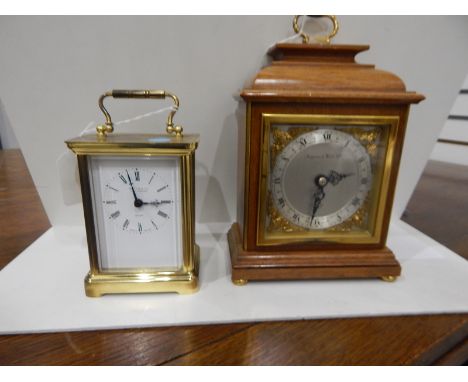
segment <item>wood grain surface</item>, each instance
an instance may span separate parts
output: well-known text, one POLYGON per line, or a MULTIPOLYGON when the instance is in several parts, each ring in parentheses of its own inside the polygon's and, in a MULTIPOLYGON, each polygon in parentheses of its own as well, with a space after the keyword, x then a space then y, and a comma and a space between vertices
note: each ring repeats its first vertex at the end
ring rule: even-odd
MULTIPOLYGON (((377 69, 372 65, 362 65, 355 62, 355 55, 370 47, 350 45, 277 44, 268 52, 274 60, 261 69, 241 93, 241 97, 247 102, 245 153, 245 174, 240 174, 239 182, 245 182, 244 196, 239 195, 238 204, 244 198, 245 210, 243 220, 232 226, 228 234, 231 259, 232 278, 236 284, 252 280, 309 279, 396 277, 401 274, 401 267, 394 255, 386 246, 386 241, 410 104, 417 103, 424 99, 423 95, 407 91, 404 82, 394 74, 377 69), (267 116, 284 116, 309 116, 361 118, 392 117, 396 122, 385 127, 389 137, 384 144, 386 154, 377 160, 375 167, 384 169, 378 190, 368 203, 376 209, 370 208, 367 214, 374 217, 366 229, 369 236, 368 242, 352 239, 352 233, 336 231, 332 240, 313 240, 313 236, 305 235, 299 240, 285 231, 275 242, 261 239, 267 229, 263 227, 268 209, 269 193, 267 183, 271 169, 267 159, 270 147, 267 116), (364 261, 358 265, 354 261, 347 261, 351 251, 359 252, 364 261), (323 253, 335 264, 324 266, 317 260, 323 253)), ((297 121, 298 126, 303 125, 305 121, 297 121)))
POLYGON ((245 100, 267 102, 273 101, 300 102, 308 102, 346 104, 389 104, 399 105, 419 102, 424 99, 423 95, 407 91, 401 79, 392 73, 375 69, 374 65, 361 64, 355 63, 355 56, 360 52, 367 50, 368 46, 342 45, 285 44, 276 44, 268 53, 273 59, 271 65, 264 66, 257 74, 250 85, 242 91, 241 95, 245 100))
POLYGON ((27 169, 22 155, 19 150, 0 150, 0 270, 9 262, 46 231, 50 226, 50 224, 38 195, 35 189, 32 179, 27 169))
MULTIPOLYGON (((0 365, 255 365, 390 365, 463 364, 468 358, 468 314, 437 315, 274 322, 119 330, 38 334, 0 336, 0 365)), ((462 248, 467 255, 468 239, 466 235, 468 223, 460 211, 468 211, 468 202, 463 194, 468 178, 468 168, 435 163, 430 163, 408 207, 406 221, 453 249, 462 248)), ((21 154, 18 150, 0 151, 0 266, 4 266, 48 228, 49 224, 21 154)))

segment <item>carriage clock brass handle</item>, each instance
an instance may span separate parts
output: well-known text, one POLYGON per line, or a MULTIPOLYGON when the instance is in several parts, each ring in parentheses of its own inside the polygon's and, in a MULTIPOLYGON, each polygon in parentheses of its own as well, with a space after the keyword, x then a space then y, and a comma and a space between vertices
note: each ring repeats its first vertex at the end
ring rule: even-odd
POLYGON ((112 90, 101 95, 99 99, 99 107, 105 116, 106 120, 105 124, 97 126, 96 128, 98 136, 105 137, 108 133, 112 133, 114 129, 110 114, 104 106, 103 102, 106 97, 121 98, 153 99, 164 99, 169 96, 174 101, 175 107, 169 114, 166 125, 166 132, 169 134, 174 134, 177 136, 182 136, 183 128, 180 126, 175 126, 173 122, 173 118, 179 106, 179 100, 177 96, 164 90, 112 90))
MULTIPOLYGON (((315 37, 320 43, 329 44, 331 40, 337 33, 339 29, 339 25, 336 16, 330 15, 310 15, 307 17, 315 18, 319 18, 323 17, 327 18, 331 20, 333 24, 333 30, 328 35, 315 37)), ((299 26, 298 21, 301 15, 296 15, 293 20, 293 27, 294 31, 302 37, 302 42, 305 44, 309 43, 311 37, 305 33, 301 31, 299 26)))

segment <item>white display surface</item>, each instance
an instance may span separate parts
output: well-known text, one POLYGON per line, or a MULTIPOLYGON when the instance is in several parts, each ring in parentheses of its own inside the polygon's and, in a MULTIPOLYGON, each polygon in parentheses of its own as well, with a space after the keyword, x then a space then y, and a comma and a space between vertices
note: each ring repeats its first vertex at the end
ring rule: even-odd
POLYGON ((198 227, 197 243, 201 246, 201 287, 199 292, 192 295, 164 294, 138 295, 109 295, 99 298, 87 298, 84 293, 83 279, 89 268, 84 228, 59 226, 53 227, 0 272, 0 333, 52 332, 61 331, 102 329, 277 320, 441 313, 468 312, 466 293, 468 289, 468 262, 405 223, 399 221, 392 224, 388 243, 395 253, 403 268, 402 276, 393 284, 377 280, 354 280, 251 282, 241 287, 235 286, 230 282, 229 257, 226 233, 228 226, 220 225, 214 231, 211 226, 202 225, 198 227))

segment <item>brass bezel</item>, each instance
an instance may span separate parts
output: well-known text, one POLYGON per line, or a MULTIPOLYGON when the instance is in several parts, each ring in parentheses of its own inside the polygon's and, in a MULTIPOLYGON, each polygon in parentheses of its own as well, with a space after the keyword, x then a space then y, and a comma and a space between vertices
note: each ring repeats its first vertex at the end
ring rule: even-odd
POLYGON ((333 244, 358 244, 363 245, 370 244, 374 245, 380 243, 382 238, 385 212, 386 197, 390 184, 390 178, 400 117, 396 116, 341 115, 301 114, 280 114, 262 113, 262 120, 260 164, 259 178, 256 239, 256 245, 260 247, 278 246, 293 243, 302 243, 309 242, 333 244), (302 231, 277 233, 265 235, 265 226, 268 198, 268 179, 270 158, 269 157, 269 137, 272 124, 324 125, 369 126, 389 126, 388 138, 384 161, 380 175, 377 180, 377 196, 371 200, 370 210, 374 211, 370 224, 371 228, 370 232, 346 232, 319 230, 321 231, 302 231))
POLYGON ((192 135, 179 138, 173 138, 166 135, 121 135, 108 136, 104 140, 93 135, 77 138, 66 142, 69 148, 78 155, 79 168, 90 265, 90 271, 85 280, 85 290, 87 296, 94 297, 114 293, 142 293, 163 292, 194 293, 198 288, 199 249, 195 242, 195 190, 194 186, 195 178, 195 151, 198 145, 198 135, 192 135), (141 269, 122 270, 118 272, 101 271, 99 267, 97 237, 91 193, 91 184, 88 168, 88 159, 92 156, 139 156, 143 157, 166 156, 174 156, 179 157, 181 190, 181 210, 183 265, 181 269, 174 271, 163 270, 141 269))

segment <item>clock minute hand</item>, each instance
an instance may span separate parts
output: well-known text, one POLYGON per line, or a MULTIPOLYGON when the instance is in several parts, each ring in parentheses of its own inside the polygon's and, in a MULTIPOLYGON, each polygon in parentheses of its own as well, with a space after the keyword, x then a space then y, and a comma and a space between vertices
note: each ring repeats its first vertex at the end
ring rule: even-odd
POLYGON ((324 187, 328 184, 329 180, 327 176, 320 175, 316 177, 315 182, 317 186, 317 190, 314 192, 313 196, 314 200, 313 209, 312 213, 311 220, 313 220, 317 211, 321 205, 322 201, 323 200, 325 196, 324 187))
POLYGON ((131 188, 134 196, 134 206, 136 207, 140 207, 144 204, 137 196, 132 183, 131 179, 129 175, 128 170, 126 170, 127 176, 130 183, 131 188))
POLYGON ((311 219, 313 220, 317 211, 321 205, 322 201, 324 198, 325 197, 325 193, 322 186, 321 188, 320 185, 317 190, 314 194, 314 202, 312 215, 311 219))

